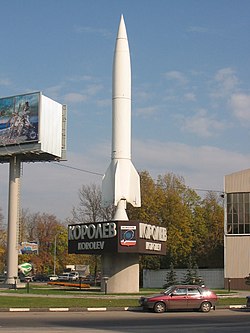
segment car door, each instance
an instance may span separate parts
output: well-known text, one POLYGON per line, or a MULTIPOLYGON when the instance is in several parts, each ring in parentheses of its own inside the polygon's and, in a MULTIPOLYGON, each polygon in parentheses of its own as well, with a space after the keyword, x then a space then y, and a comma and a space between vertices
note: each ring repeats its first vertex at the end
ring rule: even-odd
POLYGON ((202 298, 203 298, 198 288, 196 287, 188 287, 187 293, 188 309, 196 309, 200 308, 200 306, 202 302, 202 298))
POLYGON ((183 287, 179 287, 172 291, 172 292, 169 298, 168 305, 168 309, 187 309, 188 305, 187 300, 187 288, 183 287))

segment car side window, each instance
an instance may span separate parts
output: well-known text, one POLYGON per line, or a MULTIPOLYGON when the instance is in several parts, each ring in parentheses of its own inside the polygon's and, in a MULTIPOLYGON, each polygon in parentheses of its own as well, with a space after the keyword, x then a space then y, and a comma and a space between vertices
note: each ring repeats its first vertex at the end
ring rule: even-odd
POLYGON ((188 288, 188 295, 200 295, 200 292, 198 288, 188 288))
POLYGON ((173 292, 172 294, 175 296, 182 296, 187 294, 187 289, 185 288, 176 288, 173 292))

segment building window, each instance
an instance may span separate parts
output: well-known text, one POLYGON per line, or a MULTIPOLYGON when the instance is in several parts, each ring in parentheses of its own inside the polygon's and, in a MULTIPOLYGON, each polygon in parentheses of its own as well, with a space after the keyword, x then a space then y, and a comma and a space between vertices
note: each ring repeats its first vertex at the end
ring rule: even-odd
POLYGON ((249 234, 250 232, 250 193, 228 193, 227 196, 227 227, 226 225, 227 234, 249 234))

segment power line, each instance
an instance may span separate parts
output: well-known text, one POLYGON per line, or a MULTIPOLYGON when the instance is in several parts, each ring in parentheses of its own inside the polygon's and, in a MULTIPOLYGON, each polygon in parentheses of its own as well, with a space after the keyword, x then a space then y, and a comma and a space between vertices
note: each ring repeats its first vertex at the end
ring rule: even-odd
POLYGON ((94 172, 87 170, 75 167, 70 166, 63 164, 60 162, 54 162, 56 165, 67 168, 83 172, 96 175, 101 176, 103 176, 103 174, 95 172, 94 172))
MULTIPOLYGON (((103 174, 95 172, 94 172, 87 170, 75 167, 66 165, 61 163, 62 162, 57 162, 55 161, 54 163, 59 166, 75 170, 82 172, 83 172, 99 176, 102 176, 103 178, 103 174)), ((223 193, 223 190, 204 189, 196 188, 191 188, 193 190, 197 191, 210 192, 223 193)), ((191 187, 187 186, 189 188, 191 187)))
POLYGON ((192 188, 193 190, 197 191, 212 192, 223 193, 223 190, 216 190, 210 189, 206 189, 192 188))

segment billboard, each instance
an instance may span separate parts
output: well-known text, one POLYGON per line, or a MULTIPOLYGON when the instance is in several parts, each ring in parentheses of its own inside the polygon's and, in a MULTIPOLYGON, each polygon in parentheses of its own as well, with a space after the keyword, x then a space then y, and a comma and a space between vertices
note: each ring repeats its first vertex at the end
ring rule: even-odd
POLYGON ((23 242, 19 243, 18 250, 18 254, 38 254, 38 243, 34 241, 30 242, 26 241, 27 242, 23 242))
POLYGON ((14 144, 21 144, 27 142, 34 141, 38 141, 38 121, 39 101, 40 93, 31 93, 29 94, 16 96, 4 98, 0 98, 0 146, 4 146, 14 144))
POLYGON ((138 221, 110 221, 106 222, 85 224, 74 224, 68 226, 68 254, 92 254, 115 253, 135 253, 153 255, 153 254, 162 255, 166 255, 166 249, 167 231, 165 227, 158 226, 151 224, 138 221))
POLYGON ((34 92, 10 97, 0 98, 0 163, 8 162, 14 156, 18 156, 21 161, 28 162, 42 161, 61 160, 66 160, 67 121, 67 106, 59 103, 45 96, 40 92, 34 92))

